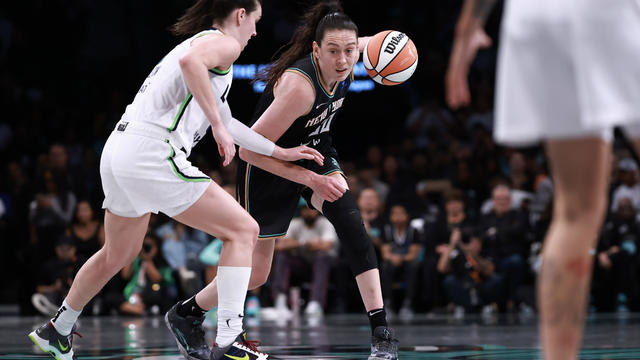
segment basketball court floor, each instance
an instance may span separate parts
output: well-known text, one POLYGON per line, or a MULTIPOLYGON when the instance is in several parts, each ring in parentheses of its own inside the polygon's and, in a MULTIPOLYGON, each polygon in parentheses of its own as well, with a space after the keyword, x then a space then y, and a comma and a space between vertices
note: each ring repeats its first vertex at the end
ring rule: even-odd
MULTIPOLYGON (((539 359, 536 319, 532 317, 525 318, 517 315, 504 315, 488 317, 468 315, 461 320, 448 315, 429 316, 421 314, 408 321, 396 320, 392 322, 401 341, 399 359, 539 359)), ((246 325, 250 339, 262 340, 262 349, 280 359, 366 359, 368 354, 369 328, 365 315, 330 315, 321 320, 311 320, 301 317, 282 323, 247 318, 246 325)), ((74 337, 74 347, 79 359, 171 360, 182 359, 169 332, 165 326, 161 316, 140 318, 104 317, 82 317, 79 330, 83 338, 74 337)), ((640 359, 640 314, 617 314, 591 315, 588 320, 584 346, 579 359, 640 359)), ((0 317, 0 359, 49 359, 48 355, 39 353, 26 335, 46 318, 0 317)), ((207 335, 212 343, 215 334, 208 330, 207 335)))

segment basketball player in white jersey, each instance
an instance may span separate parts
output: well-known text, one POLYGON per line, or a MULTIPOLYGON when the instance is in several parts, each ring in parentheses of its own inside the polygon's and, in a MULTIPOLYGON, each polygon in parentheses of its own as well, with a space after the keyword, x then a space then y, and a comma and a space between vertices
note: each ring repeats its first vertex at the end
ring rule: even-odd
MULTIPOLYGON (((219 326, 216 341, 221 346, 243 343, 251 358, 266 358, 266 354, 259 353, 241 334, 244 302, 252 266, 252 252, 259 230, 257 223, 230 195, 186 160, 193 147, 210 127, 226 167, 235 155, 234 141, 242 146, 262 154, 289 161, 309 158, 322 164, 322 156, 315 150, 305 147, 282 149, 232 118, 227 101, 232 79, 232 65, 251 38, 256 35, 256 24, 261 16, 261 0, 198 0, 175 24, 173 30, 177 35, 194 35, 171 50, 151 72, 105 144, 100 165, 104 193, 106 243, 104 247, 88 260, 77 274, 66 298, 56 316, 41 327, 29 334, 31 340, 58 360, 75 359, 71 341, 76 321, 82 309, 110 278, 139 254, 151 213, 162 212, 185 224, 216 236, 225 242, 217 277, 218 319, 226 326, 219 326)), ((193 347, 183 348, 179 342, 180 349, 188 359, 209 359, 210 352, 204 341, 193 347)), ((180 331, 184 318, 177 315, 168 322, 174 334, 180 331)), ((198 308, 198 297, 185 301, 188 308, 198 308)), ((195 334, 180 332, 181 339, 192 338, 195 334)), ((189 330, 203 331, 199 326, 189 330)))
MULTIPOLYGON (((538 299, 541 339, 545 359, 575 359, 580 346, 593 260, 590 254, 595 245, 607 206, 606 188, 612 154, 610 147, 613 126, 622 125, 638 147, 640 112, 640 2, 633 0, 604 1, 598 0, 519 0, 507 2, 503 19, 498 62, 496 105, 495 137, 498 142, 510 145, 522 145, 544 140, 554 184, 553 219, 544 244, 542 269, 538 281, 538 299)), ((468 69, 478 49, 490 45, 490 40, 482 29, 495 0, 467 0, 457 25, 455 39, 446 78, 448 104, 453 108, 470 103, 467 81, 468 69)))

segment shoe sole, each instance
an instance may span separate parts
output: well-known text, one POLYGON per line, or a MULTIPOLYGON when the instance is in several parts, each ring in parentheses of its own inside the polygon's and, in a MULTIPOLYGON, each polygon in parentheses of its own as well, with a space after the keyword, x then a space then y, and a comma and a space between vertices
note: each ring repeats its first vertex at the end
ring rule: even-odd
POLYGON ((197 358, 190 356, 186 350, 180 342, 176 337, 174 332, 172 329, 170 322, 168 318, 168 313, 166 313, 164 317, 165 323, 165 324, 170 331, 176 342, 178 346, 178 348, 183 357, 187 360, 202 360, 197 358))
MULTIPOLYGON (((41 351, 50 355, 57 360, 69 360, 62 357, 62 354, 58 354, 54 351, 48 351, 43 348, 48 346, 49 348, 49 344, 47 340, 41 338, 34 332, 28 334, 29 339, 41 350, 41 351), (46 341, 46 345, 43 347, 42 343, 40 342, 45 342, 46 341)), ((73 355, 72 354, 71 359, 73 359, 73 355)))

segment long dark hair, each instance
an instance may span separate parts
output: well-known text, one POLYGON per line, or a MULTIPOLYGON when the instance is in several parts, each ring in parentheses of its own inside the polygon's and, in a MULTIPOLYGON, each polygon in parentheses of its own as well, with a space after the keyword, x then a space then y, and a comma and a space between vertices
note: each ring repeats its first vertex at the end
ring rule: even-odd
POLYGON ((281 75, 294 63, 302 56, 312 51, 312 41, 315 40, 319 45, 327 30, 341 29, 352 30, 358 34, 358 29, 355 23, 344 13, 340 1, 334 0, 325 1, 321 0, 308 10, 302 17, 300 26, 296 29, 290 42, 283 46, 276 54, 277 55, 281 50, 286 49, 272 64, 262 71, 257 74, 256 80, 266 82, 267 86, 273 87, 281 75))
POLYGON ((243 8, 248 12, 254 11, 260 3, 262 5, 262 0, 196 0, 196 2, 190 7, 184 13, 170 29, 173 34, 180 36, 186 36, 195 34, 208 28, 216 21, 223 20, 236 9, 243 8))

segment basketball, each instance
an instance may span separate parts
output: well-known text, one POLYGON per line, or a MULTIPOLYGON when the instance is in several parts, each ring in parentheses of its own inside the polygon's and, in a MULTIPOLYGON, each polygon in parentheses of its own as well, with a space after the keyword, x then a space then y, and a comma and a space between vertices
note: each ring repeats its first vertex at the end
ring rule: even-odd
POLYGON ((397 31, 387 30, 378 33, 372 37, 365 47, 363 54, 363 60, 364 66, 368 74, 375 82, 385 85, 397 85, 402 83, 411 77, 417 67, 418 59, 418 55, 417 50, 412 40, 404 33, 397 31))

